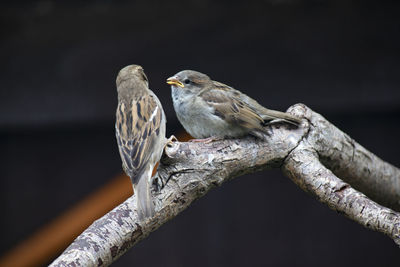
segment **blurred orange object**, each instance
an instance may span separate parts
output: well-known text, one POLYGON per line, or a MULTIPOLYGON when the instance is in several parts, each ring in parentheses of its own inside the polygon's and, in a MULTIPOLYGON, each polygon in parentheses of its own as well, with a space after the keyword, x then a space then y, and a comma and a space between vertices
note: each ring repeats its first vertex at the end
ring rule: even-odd
MULTIPOLYGON (((44 226, 25 240, 0 257, 0 266, 9 267, 13 266, 26 267, 42 266, 49 263, 56 257, 81 233, 95 220, 99 218, 127 199, 132 193, 132 186, 129 177, 121 174, 116 177, 96 191, 91 194, 71 208, 44 226)), ((182 133, 177 136, 180 141, 186 141, 192 137, 185 133, 182 133)), ((156 167, 153 173, 155 173, 156 167)))
POLYGON ((111 181, 81 201, 30 236, 0 258, 0 266, 41 266, 49 262, 60 253, 84 230, 94 221, 122 202, 132 194, 132 186, 129 178, 124 175, 120 175, 111 180, 111 181))

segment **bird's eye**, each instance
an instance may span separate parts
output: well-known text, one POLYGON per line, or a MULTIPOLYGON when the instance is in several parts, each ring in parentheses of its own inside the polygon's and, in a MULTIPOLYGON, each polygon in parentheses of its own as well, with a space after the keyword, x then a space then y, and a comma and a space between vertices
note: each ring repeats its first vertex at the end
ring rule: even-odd
POLYGON ((189 79, 185 79, 184 82, 186 84, 190 84, 191 81, 189 79))

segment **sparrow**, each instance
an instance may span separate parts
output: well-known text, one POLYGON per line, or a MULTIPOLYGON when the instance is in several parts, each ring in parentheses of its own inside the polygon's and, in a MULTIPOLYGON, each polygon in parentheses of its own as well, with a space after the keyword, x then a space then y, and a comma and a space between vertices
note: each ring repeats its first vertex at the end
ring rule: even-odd
POLYGON ((259 138, 263 138, 268 135, 267 130, 263 127, 272 121, 283 121, 297 126, 301 123, 301 119, 290 114, 265 108, 256 101, 243 93, 229 86, 219 82, 211 80, 206 74, 191 70, 184 70, 167 79, 167 83, 171 86, 173 105, 178 119, 186 131, 195 138, 210 141, 225 138, 239 138, 249 134, 259 138))
POLYGON ((116 112, 115 132, 124 171, 130 178, 132 182, 135 194, 137 194, 137 207, 140 220, 153 216, 154 212, 154 207, 151 198, 151 180, 153 169, 156 164, 160 159, 167 141, 165 136, 166 130, 166 118, 161 104, 157 96, 148 88, 148 80, 142 67, 138 65, 129 65, 120 70, 116 80, 116 84, 118 96, 118 106, 116 112))

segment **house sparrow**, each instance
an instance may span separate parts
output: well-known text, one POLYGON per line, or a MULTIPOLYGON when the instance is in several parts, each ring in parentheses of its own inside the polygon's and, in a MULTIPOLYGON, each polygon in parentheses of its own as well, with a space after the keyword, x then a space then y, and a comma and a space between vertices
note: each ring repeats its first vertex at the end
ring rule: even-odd
POLYGON ((290 114, 272 110, 265 108, 253 99, 233 88, 221 83, 211 80, 206 74, 191 70, 184 70, 167 79, 167 83, 171 85, 173 104, 177 117, 187 132, 195 138, 203 138, 208 141, 227 137, 236 138, 250 134, 262 138, 267 134, 267 130, 263 126, 274 120, 278 120, 297 125, 301 123, 300 119, 290 114))
POLYGON ((165 136, 166 126, 166 118, 160 102, 156 95, 148 88, 148 80, 141 66, 135 65, 129 65, 119 71, 116 81, 118 96, 118 106, 116 112, 116 121, 115 128, 117 141, 124 171, 130 178, 133 184, 134 192, 137 196, 137 207, 140 220, 154 215, 154 207, 151 198, 151 193, 150 188, 153 169, 156 164, 160 159, 165 145, 167 141, 165 136))

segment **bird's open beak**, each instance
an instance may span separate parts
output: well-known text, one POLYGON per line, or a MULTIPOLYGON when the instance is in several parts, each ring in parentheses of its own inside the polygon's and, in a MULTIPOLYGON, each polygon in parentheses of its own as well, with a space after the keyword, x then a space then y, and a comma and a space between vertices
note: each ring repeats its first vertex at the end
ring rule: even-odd
POLYGON ((167 82, 167 84, 171 85, 175 85, 183 88, 184 86, 184 84, 179 81, 179 80, 174 77, 169 77, 171 78, 168 78, 166 82, 167 82))

